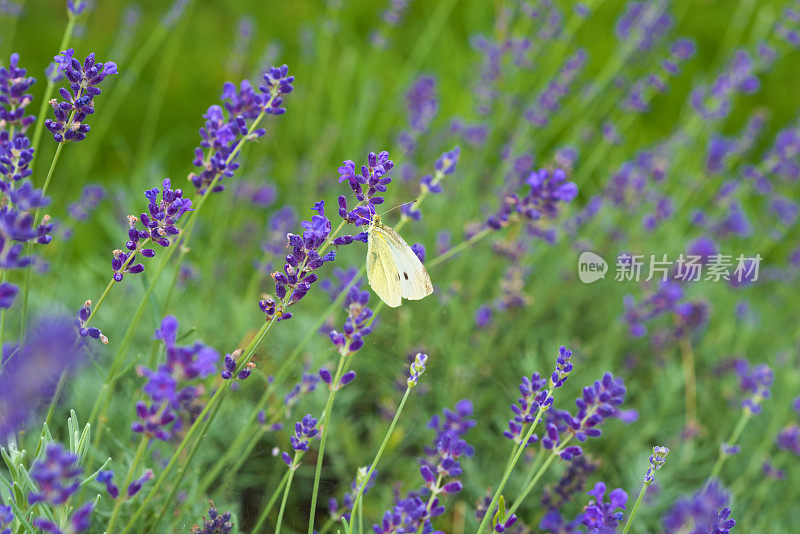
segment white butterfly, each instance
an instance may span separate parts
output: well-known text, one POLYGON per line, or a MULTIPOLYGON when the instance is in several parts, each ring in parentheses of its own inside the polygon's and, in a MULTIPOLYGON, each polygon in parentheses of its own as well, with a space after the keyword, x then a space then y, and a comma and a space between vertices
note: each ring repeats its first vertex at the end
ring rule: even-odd
POLYGON ((410 247, 396 231, 390 227, 382 225, 379 216, 375 215, 368 230, 368 245, 366 261, 368 282, 377 295, 390 307, 399 307, 403 298, 414 300, 419 300, 433 293, 433 287, 429 276, 422 263, 410 247))

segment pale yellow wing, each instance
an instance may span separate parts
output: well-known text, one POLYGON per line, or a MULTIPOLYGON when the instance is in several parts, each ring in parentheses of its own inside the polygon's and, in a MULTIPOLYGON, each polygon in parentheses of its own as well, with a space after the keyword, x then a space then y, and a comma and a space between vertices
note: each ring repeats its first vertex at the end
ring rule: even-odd
POLYGON ((429 295, 433 292, 432 282, 423 264, 402 237, 391 227, 380 225, 374 227, 372 232, 377 238, 384 238, 391 252, 400 281, 402 297, 411 300, 419 300, 429 295))
POLYGON ((397 307, 401 305, 402 286, 399 273, 394 261, 394 257, 387 241, 382 235, 371 228, 369 232, 366 265, 368 282, 377 295, 390 307, 397 307))

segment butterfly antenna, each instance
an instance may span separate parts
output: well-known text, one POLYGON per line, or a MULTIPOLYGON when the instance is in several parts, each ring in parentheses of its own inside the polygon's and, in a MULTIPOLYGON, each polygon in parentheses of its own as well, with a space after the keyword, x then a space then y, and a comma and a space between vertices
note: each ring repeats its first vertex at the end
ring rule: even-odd
POLYGON ((414 200, 403 203, 402 203, 387 210, 381 213, 380 216, 382 216, 387 213, 402 207, 406 205, 415 203, 419 199, 414 199, 414 200))

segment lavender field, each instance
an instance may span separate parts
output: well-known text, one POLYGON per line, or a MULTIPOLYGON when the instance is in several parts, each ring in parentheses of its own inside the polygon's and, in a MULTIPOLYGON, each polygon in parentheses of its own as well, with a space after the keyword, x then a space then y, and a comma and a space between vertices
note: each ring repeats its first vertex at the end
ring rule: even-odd
POLYGON ((378 0, 214 1, 204 0, 0 0, 0 534, 297 533, 715 534, 797 532, 800 516, 800 5, 797 0, 378 0))

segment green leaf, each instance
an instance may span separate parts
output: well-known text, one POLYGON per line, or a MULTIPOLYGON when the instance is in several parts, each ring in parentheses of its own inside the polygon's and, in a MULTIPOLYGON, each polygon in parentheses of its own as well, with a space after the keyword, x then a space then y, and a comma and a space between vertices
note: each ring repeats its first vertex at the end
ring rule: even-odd
POLYGON ((36 534, 36 531, 32 525, 27 519, 17 503, 17 499, 11 499, 9 503, 14 513, 15 517, 19 522, 21 526, 25 529, 25 531, 31 534, 36 534))
POLYGON ((110 456, 94 473, 84 479, 80 484, 81 488, 95 480, 100 471, 104 470, 111 460, 110 456))

